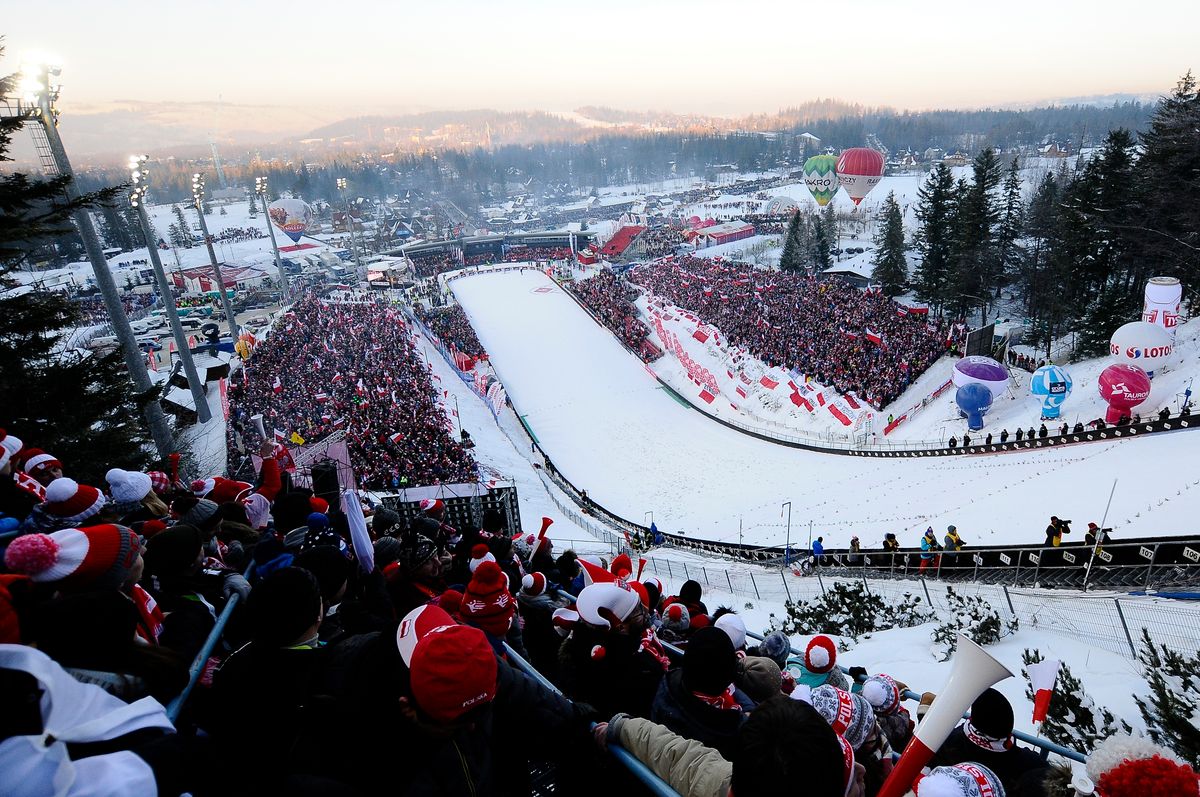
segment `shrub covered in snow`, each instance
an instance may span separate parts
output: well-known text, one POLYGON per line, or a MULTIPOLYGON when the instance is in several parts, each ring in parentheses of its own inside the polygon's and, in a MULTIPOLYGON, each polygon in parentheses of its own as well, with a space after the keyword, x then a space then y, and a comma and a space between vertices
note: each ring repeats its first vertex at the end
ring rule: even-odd
MULTIPOLYGON (((1041 728, 1041 735, 1052 742, 1090 754, 1099 742, 1119 732, 1130 734, 1133 729, 1122 720, 1118 726, 1115 716, 1105 707, 1097 707, 1093 699, 1086 693, 1080 680, 1074 676, 1065 661, 1060 669, 1045 721, 1041 728)), ((1025 649, 1023 653, 1023 664, 1028 665, 1042 661, 1043 657, 1038 649, 1025 649)), ((1032 705, 1034 696, 1032 688, 1026 680, 1026 696, 1032 705)))
POLYGON ((771 630, 780 630, 789 635, 825 634, 857 638, 871 632, 900 627, 910 627, 930 621, 935 615, 919 598, 906 592, 900 602, 893 604, 867 590, 861 582, 836 582, 821 596, 808 601, 785 602, 787 617, 781 619, 771 615, 771 630))
POLYGON ((1200 767, 1200 653, 1189 657, 1164 647, 1157 646, 1143 627, 1142 634, 1142 648, 1139 654, 1151 692, 1147 698, 1134 695, 1150 736, 1154 742, 1169 748, 1194 767, 1200 767))
POLYGON ((996 643, 1004 636, 1015 632, 1019 626, 1018 619, 1003 620, 998 611, 980 596, 962 596, 948 586, 946 590, 946 600, 948 605, 943 623, 932 633, 934 645, 942 650, 941 661, 948 661, 956 650, 957 640, 956 635, 960 633, 982 646, 996 643))

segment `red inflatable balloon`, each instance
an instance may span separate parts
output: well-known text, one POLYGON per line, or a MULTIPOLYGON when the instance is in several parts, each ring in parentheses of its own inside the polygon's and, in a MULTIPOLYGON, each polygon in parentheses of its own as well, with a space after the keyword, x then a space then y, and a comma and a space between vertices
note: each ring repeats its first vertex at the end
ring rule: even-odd
POLYGON ((1129 416, 1131 409, 1143 403, 1149 396, 1151 389, 1150 377, 1142 369, 1132 365, 1120 363, 1108 366, 1099 377, 1098 388, 1102 397, 1109 405, 1105 420, 1110 423, 1118 423, 1122 416, 1129 416))
POLYGON ((880 152, 869 148, 851 148, 842 152, 836 163, 836 171, 840 183, 856 206, 881 180, 885 167, 884 157, 880 152))

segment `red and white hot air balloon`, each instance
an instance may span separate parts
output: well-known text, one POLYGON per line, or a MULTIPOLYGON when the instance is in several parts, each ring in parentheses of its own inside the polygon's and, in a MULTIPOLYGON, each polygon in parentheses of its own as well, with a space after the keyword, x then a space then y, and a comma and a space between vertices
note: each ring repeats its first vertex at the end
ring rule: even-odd
POLYGON ((884 172, 885 164, 883 154, 870 148, 860 147, 844 150, 837 161, 836 172, 840 183, 856 206, 881 180, 884 172))

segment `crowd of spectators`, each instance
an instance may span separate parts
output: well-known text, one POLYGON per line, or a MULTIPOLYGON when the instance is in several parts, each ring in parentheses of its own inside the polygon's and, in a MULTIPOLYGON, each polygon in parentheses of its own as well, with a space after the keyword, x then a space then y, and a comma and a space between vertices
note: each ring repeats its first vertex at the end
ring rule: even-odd
POLYGON ((638 295, 637 290, 608 269, 600 269, 595 276, 566 284, 567 289, 586 305, 601 322, 648 363, 661 356, 661 352, 649 339, 649 330, 639 317, 633 301, 638 295))
MULTIPOLYGON (((78 295, 73 298, 79 310, 81 323, 89 324, 107 323, 109 319, 107 308, 101 295, 97 294, 92 296, 78 295)), ((154 305, 157 300, 157 293, 125 293, 120 298, 126 314, 131 316, 154 305)))
POLYGON ((424 278, 434 277, 440 274, 461 268, 465 265, 456 252, 432 252, 428 253, 414 254, 408 256, 412 263, 417 276, 424 278))
MULTIPOLYGON (((555 551, 546 517, 539 532, 509 528, 503 514, 486 510, 479 525, 451 526, 445 503, 429 497, 413 507, 409 520, 352 492, 326 496, 295 486, 271 442, 263 441, 257 482, 181 473, 176 455, 150 473, 111 468, 99 488, 73 480, 72 466, 0 429, 0 718, 0 794, 112 797, 282 794, 525 797, 548 770, 554 779, 539 790, 588 797, 638 789, 604 752, 618 744, 685 797, 760 797, 798 788, 811 797, 873 797, 900 772, 919 779, 918 794, 960 797, 1069 797, 1075 775, 1014 742, 1014 706, 997 690, 985 690, 935 750, 923 775, 894 761, 937 696, 925 692, 913 717, 902 703, 903 685, 887 674, 840 668, 837 643, 821 634, 800 643, 775 630, 756 643, 736 610, 706 605, 700 583, 686 580, 674 594, 622 552, 608 562, 555 551), (163 707, 183 697, 192 671, 196 686, 177 710, 163 707), (553 687, 526 671, 529 662, 553 687)), ((1162 749, 1120 733, 1094 750, 1087 768, 1105 797, 1197 795, 1197 774, 1162 749)))
POLYGON ((228 227, 213 235, 213 241, 217 243, 231 243, 262 239, 269 235, 261 228, 257 227, 249 227, 245 228, 235 227, 228 227))
POLYGON ((684 243, 681 228, 671 225, 662 225, 649 228, 642 233, 637 239, 638 244, 644 249, 645 256, 649 258, 658 258, 674 254, 679 246, 684 243))
POLYGON ((247 439, 254 439, 250 417, 262 413, 268 436, 277 428, 289 439, 294 432, 307 441, 319 440, 338 429, 344 430, 352 464, 362 483, 378 489, 476 481, 476 467, 471 455, 448 433, 451 423, 438 401, 440 392, 412 344, 406 322, 398 311, 380 304, 338 305, 309 296, 298 302, 256 350, 247 365, 248 379, 234 380, 230 390, 231 427, 247 439))
POLYGON ((419 319, 444 343, 471 357, 478 359, 486 356, 482 345, 465 313, 458 304, 426 310, 418 305, 416 313, 419 319))
POLYGON ((1009 348, 1007 356, 1008 365, 1032 373, 1038 368, 1046 365, 1046 360, 1037 358, 1019 353, 1009 348))
POLYGON ((878 410, 892 402, 946 351, 947 334, 941 322, 901 313, 901 306, 879 293, 861 291, 839 280, 819 280, 783 272, 756 269, 747 264, 712 261, 691 256, 637 267, 628 274, 630 281, 697 315, 702 322, 719 328, 731 345, 743 349, 769 366, 794 370, 842 393, 853 392, 878 410))

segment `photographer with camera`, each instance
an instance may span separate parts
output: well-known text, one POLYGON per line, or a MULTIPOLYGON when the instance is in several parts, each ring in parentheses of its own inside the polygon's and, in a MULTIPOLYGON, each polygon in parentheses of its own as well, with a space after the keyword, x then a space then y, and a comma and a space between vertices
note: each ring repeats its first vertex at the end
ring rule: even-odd
POLYGON ((1071 533, 1070 526, 1071 520, 1064 520, 1060 519, 1056 516, 1051 516, 1050 523, 1046 529, 1045 547, 1059 547, 1062 543, 1063 535, 1071 533))

